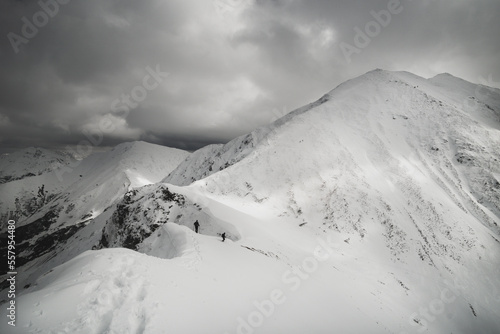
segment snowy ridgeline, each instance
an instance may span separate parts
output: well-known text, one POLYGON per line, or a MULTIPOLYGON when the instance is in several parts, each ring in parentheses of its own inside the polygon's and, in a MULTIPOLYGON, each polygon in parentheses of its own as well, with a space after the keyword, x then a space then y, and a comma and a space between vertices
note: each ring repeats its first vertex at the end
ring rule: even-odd
MULTIPOLYGON (((40 274, 68 260, 80 252, 90 249, 93 245, 89 243, 91 239, 75 240, 75 232, 87 227, 86 231, 93 230, 109 215, 117 201, 121 199, 132 188, 154 183, 159 181, 190 154, 183 151, 142 142, 124 143, 105 153, 96 153, 82 160, 56 161, 52 157, 58 153, 52 154, 45 150, 32 149, 2 157, 1 164, 16 157, 20 157, 14 166, 5 169, 5 173, 22 169, 24 177, 0 184, 0 214, 4 223, 11 219, 16 221, 17 244, 16 249, 17 254, 16 263, 19 269, 27 267, 27 270, 19 270, 18 287, 30 286, 40 274), (39 162, 41 166, 50 166, 45 170, 41 170, 39 174, 29 173, 30 159, 39 162), (53 259, 56 254, 61 257, 53 259)), ((7 287, 6 282, 2 278, 1 289, 7 287)), ((1 226, 2 233, 6 231, 7 223, 1 226)), ((2 249, 8 246, 5 242, 1 242, 2 249)), ((6 256, 7 252, 2 252, 2 256, 6 256)))
MULTIPOLYGON (((43 176, 46 191, 57 195, 20 219, 21 229, 27 236, 17 285, 26 289, 17 299, 17 329, 23 333, 417 333, 500 333, 500 92, 444 74, 428 80, 407 73, 376 70, 341 85, 316 102, 290 113, 276 122, 223 145, 211 145, 189 155, 143 143, 128 144, 107 155, 89 159, 67 176, 67 183, 50 182, 46 173, 0 184, 20 192, 30 184, 34 191, 41 180, 29 181, 43 176), (199 233, 194 233, 194 221, 200 221, 199 233)), ((17 332, 1 322, 0 333, 17 332)), ((2 209, 14 205, 12 199, 2 199, 2 209)))

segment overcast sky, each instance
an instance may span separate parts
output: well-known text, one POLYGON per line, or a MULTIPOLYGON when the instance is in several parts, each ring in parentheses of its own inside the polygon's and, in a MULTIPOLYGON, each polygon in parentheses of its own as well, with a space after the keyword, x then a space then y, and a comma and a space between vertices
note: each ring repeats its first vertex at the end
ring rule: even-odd
POLYGON ((500 86, 500 0, 402 0, 398 6, 397 0, 59 0, 24 1, 20 0, 1 0, 0 7, 0 149, 4 151, 30 146, 55 147, 75 145, 90 136, 94 144, 103 147, 124 141, 141 140, 192 150, 210 143, 225 142, 271 121, 282 114, 315 100, 342 82, 376 68, 409 71, 428 78, 445 71, 475 83, 488 79, 496 86, 500 86), (356 35, 367 29, 369 41, 356 35), (380 13, 377 24, 374 13, 380 13))

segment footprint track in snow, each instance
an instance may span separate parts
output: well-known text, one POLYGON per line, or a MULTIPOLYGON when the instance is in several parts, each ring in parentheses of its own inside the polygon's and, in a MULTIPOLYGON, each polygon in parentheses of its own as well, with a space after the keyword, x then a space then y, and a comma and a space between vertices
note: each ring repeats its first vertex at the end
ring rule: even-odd
POLYGON ((132 258, 124 256, 111 264, 108 271, 87 283, 83 293, 88 296, 78 307, 78 318, 71 322, 61 325, 61 333, 71 333, 82 332, 97 334, 105 333, 138 334, 144 333, 147 317, 143 304, 147 297, 147 289, 148 283, 146 277, 141 269, 147 267, 132 258))
POLYGON ((197 239, 192 235, 190 235, 190 236, 192 247, 185 249, 182 255, 181 260, 181 265, 189 269, 193 269, 197 270, 198 265, 202 262, 203 258, 201 254, 199 243, 197 239))

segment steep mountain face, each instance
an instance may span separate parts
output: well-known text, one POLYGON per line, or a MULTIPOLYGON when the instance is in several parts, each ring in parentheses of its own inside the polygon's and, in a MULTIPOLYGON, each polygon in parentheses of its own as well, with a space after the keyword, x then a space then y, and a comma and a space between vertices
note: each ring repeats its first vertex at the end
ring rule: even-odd
MULTIPOLYGON (((55 255, 56 249, 67 242, 77 231, 95 223, 95 219, 132 189, 159 181, 190 154, 184 151, 142 142, 120 144, 109 152, 94 154, 80 161, 72 160, 64 164, 57 160, 52 160, 49 151, 40 156, 41 166, 39 175, 27 176, 0 185, 0 206, 3 218, 2 232, 6 231, 8 218, 16 220, 17 246, 18 255, 16 261, 18 268, 30 267, 30 270, 24 270, 21 277, 29 277, 33 270, 38 270, 38 264, 55 255), (49 165, 50 169, 41 169, 49 165)), ((24 157, 13 165, 30 171, 30 165, 24 166, 24 157)), ((8 246, 2 242, 2 249, 8 246)), ((31 284, 29 279, 23 284, 31 284)), ((24 151, 20 156, 27 157, 24 151)), ((2 240, 6 235, 2 233, 2 240)), ((4 251, 2 256, 7 256, 4 251)), ((84 250, 90 249, 91 245, 84 250)))
MULTIPOLYGON (((127 192, 111 209, 96 216, 93 231, 83 229, 74 236, 80 251, 92 244, 97 248, 124 247, 131 249, 104 249, 85 253, 45 275, 19 299, 25 313, 40 315, 21 324, 31 331, 150 333, 168 332, 239 333, 416 333, 498 333, 500 318, 500 90, 475 85, 446 74, 427 80, 408 73, 377 70, 346 82, 313 103, 291 113, 276 122, 223 145, 211 145, 192 154, 159 183, 127 192), (49 309, 65 297, 76 301, 78 306, 57 317, 49 309), (200 220, 200 235, 192 232, 194 220, 200 220), (224 244, 218 235, 225 232, 228 237, 224 244), (197 322, 190 321, 192 313, 196 315, 197 322)), ((58 256, 68 259, 69 249, 61 249, 58 256)))
MULTIPOLYGON (((445 90, 433 82, 443 82, 441 77, 427 80, 405 73, 393 73, 376 71, 342 85, 323 98, 313 109, 307 108, 292 113, 277 123, 217 148, 211 147, 195 153, 188 163, 182 164, 163 181, 183 186, 203 177, 203 188, 210 194, 225 194, 250 199, 256 203, 271 202, 278 212, 288 216, 303 217, 314 216, 309 220, 340 231, 337 221, 350 221, 345 217, 358 217, 355 222, 369 221, 375 213, 357 212, 343 208, 345 204, 365 198, 368 202, 375 197, 379 203, 397 193, 416 205, 435 212, 436 201, 432 200, 437 190, 463 212, 474 216, 497 237, 499 230, 500 188, 499 179, 500 163, 497 149, 500 145, 499 128, 500 123, 498 91, 491 89, 491 99, 477 104, 470 111, 465 108, 470 98, 474 97, 475 85, 468 84, 458 97, 453 87, 463 85, 461 79, 447 77, 448 84, 445 90), (419 183, 425 179, 427 184, 419 183)), ((408 203, 402 203, 401 212, 406 212, 408 203)), ((368 210, 371 205, 362 205, 363 210, 368 210)), ((353 221, 352 229, 359 229, 353 221)))
POLYGON ((44 202, 49 201, 54 195, 40 190, 41 184, 37 188, 34 186, 25 186, 26 180, 43 179, 51 173, 59 166, 67 166, 77 161, 68 153, 55 151, 39 148, 28 148, 17 152, 0 156, 0 217, 3 222, 9 219, 16 219, 33 214, 44 205, 44 202))

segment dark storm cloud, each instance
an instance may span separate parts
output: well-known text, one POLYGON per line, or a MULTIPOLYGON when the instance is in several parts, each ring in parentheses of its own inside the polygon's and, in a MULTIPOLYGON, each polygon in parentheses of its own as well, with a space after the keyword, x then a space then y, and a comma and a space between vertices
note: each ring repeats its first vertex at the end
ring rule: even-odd
POLYGON ((500 23, 496 18, 500 10, 500 3, 495 0, 412 0, 333 1, 329 0, 151 0, 147 1, 69 0, 18 1, 7 0, 0 3, 0 130, 0 144, 3 149, 33 145, 58 147, 79 142, 91 133, 98 133, 103 122, 113 123, 113 131, 101 131, 99 145, 113 145, 124 140, 143 140, 184 148, 192 149, 214 142, 223 142, 269 122, 279 116, 316 99, 343 81, 373 69, 407 70, 427 77, 446 71, 476 83, 490 77, 490 84, 498 86, 500 81, 500 23), (372 31, 372 37, 361 47, 356 41, 358 30, 365 32, 376 19, 372 13, 390 12, 390 5, 398 10, 372 31), (357 49, 346 57, 345 44, 357 49))

